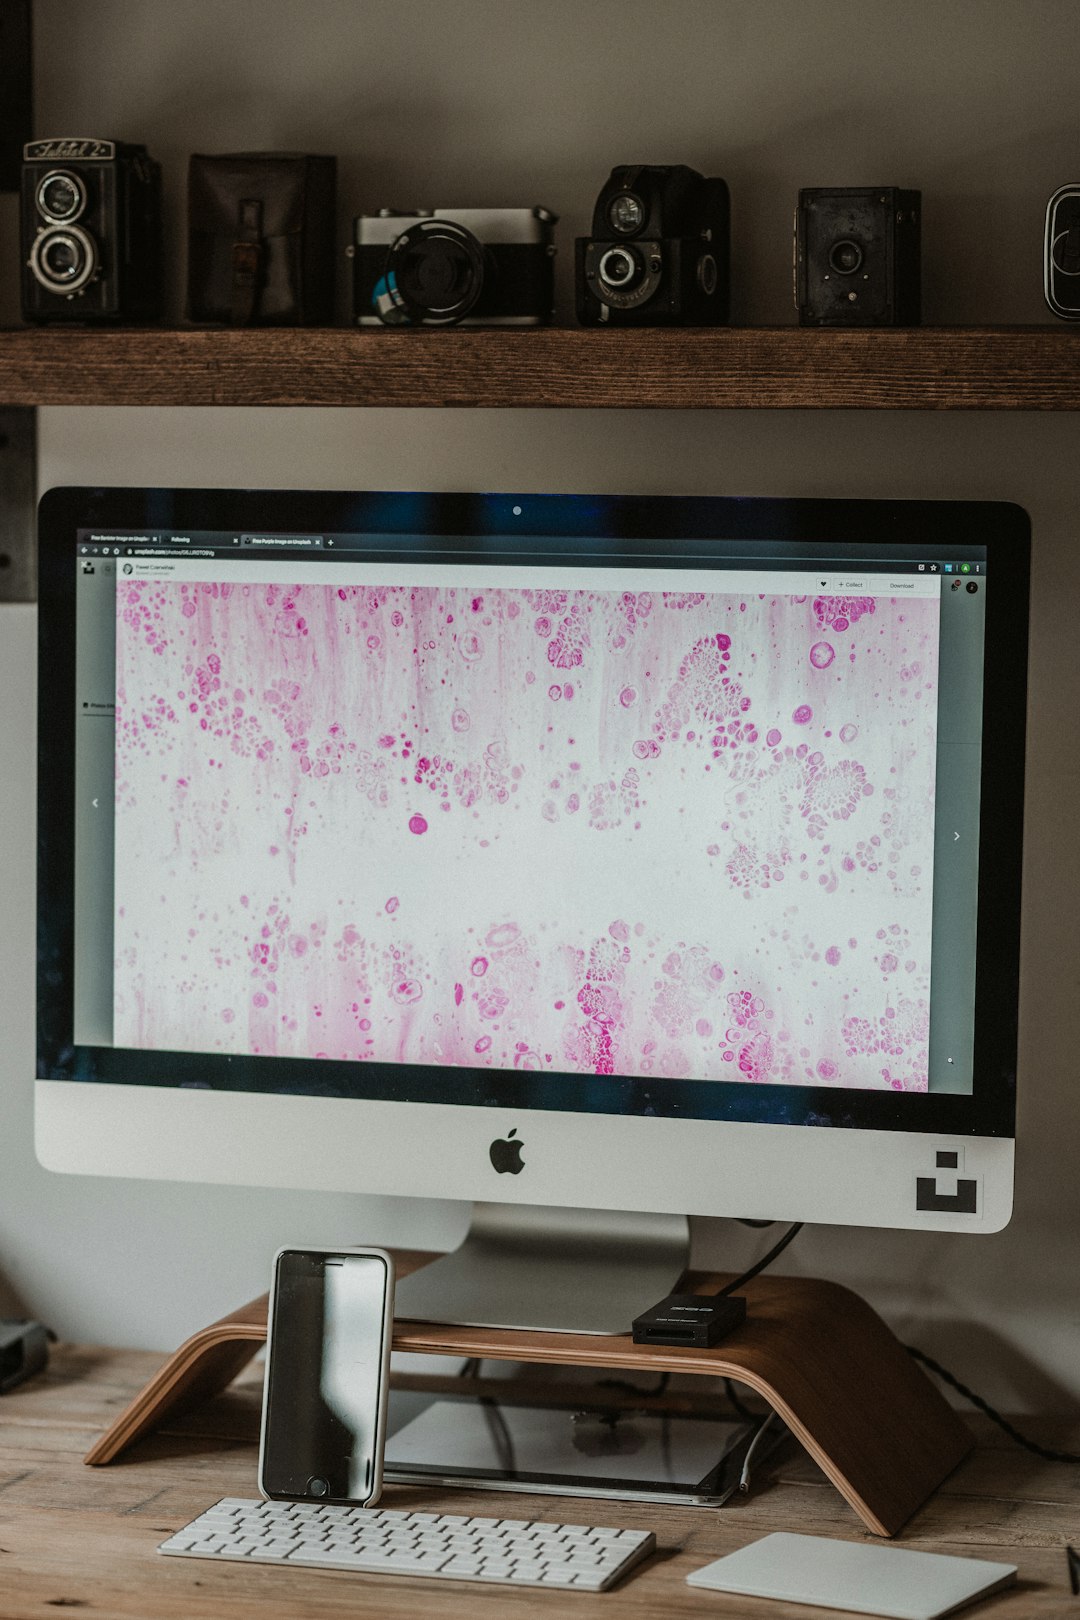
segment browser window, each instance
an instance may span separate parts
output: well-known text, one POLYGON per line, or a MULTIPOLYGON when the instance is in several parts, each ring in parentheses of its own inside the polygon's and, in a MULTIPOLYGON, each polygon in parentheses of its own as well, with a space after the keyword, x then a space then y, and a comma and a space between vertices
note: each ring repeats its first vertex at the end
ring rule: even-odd
POLYGON ((719 565, 642 547, 615 567, 606 558, 502 555, 489 537, 483 559, 385 552, 372 536, 163 533, 80 536, 79 794, 98 801, 79 826, 76 923, 109 940, 76 983, 76 1039, 122 1048, 441 1066, 452 1099, 455 1068, 923 1092, 971 1089, 985 572, 981 560, 795 559, 728 552, 719 565))

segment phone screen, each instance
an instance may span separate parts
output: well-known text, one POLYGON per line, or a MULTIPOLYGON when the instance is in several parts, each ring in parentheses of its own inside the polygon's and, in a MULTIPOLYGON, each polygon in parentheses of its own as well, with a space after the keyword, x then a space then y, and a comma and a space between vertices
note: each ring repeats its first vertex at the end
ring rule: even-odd
POLYGON ((377 1430, 384 1359, 384 1308, 388 1279, 386 1262, 377 1256, 286 1251, 278 1259, 271 1330, 261 1484, 268 1495, 295 1499, 364 1502, 371 1498, 376 1469, 377 1430))

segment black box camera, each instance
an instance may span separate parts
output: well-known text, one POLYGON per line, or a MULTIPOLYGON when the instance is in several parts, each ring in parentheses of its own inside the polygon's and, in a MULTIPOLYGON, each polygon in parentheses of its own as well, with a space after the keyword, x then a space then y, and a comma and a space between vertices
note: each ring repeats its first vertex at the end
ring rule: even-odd
POLYGON ((353 260, 353 315, 358 325, 425 326, 533 326, 551 322, 554 311, 554 229, 558 216, 541 207, 417 211, 403 214, 385 208, 376 216, 362 215, 355 220, 355 244, 348 250, 353 260))
POLYGON ((921 192, 887 187, 869 188, 816 188, 800 190, 795 222, 795 298, 801 326, 917 326, 921 313, 920 278, 920 232, 921 192))
POLYGON ((729 317, 729 284, 730 200, 725 181, 707 178, 685 165, 667 166, 627 166, 614 168, 595 205, 591 237, 576 239, 576 271, 577 318, 584 325, 709 325, 726 323, 729 317))
POLYGON ((33 322, 149 321, 160 317, 162 304, 161 171, 142 146, 106 140, 68 138, 32 141, 24 147, 21 183, 22 311, 25 320, 33 322))
POLYGON ((1064 319, 1080 320, 1080 183, 1062 186, 1050 199, 1046 209, 1044 236, 1044 295, 1049 308, 1056 315, 1064 319))

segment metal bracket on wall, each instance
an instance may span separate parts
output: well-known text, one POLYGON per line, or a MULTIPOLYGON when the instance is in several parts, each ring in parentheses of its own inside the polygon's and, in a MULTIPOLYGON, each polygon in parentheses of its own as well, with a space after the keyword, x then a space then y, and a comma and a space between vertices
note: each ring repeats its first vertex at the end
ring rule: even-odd
POLYGON ((30 407, 0 407, 0 601, 34 601, 37 594, 35 535, 36 467, 36 411, 30 407))

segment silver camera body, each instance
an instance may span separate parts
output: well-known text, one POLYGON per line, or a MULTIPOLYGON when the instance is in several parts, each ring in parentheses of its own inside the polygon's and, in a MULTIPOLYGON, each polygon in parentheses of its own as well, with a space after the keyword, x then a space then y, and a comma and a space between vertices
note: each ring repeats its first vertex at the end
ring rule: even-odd
POLYGON ((550 323, 554 312, 554 229, 558 215, 538 207, 441 209, 408 213, 384 209, 376 215, 360 215, 354 221, 354 243, 348 250, 353 262, 353 318, 359 326, 534 326, 550 323))

